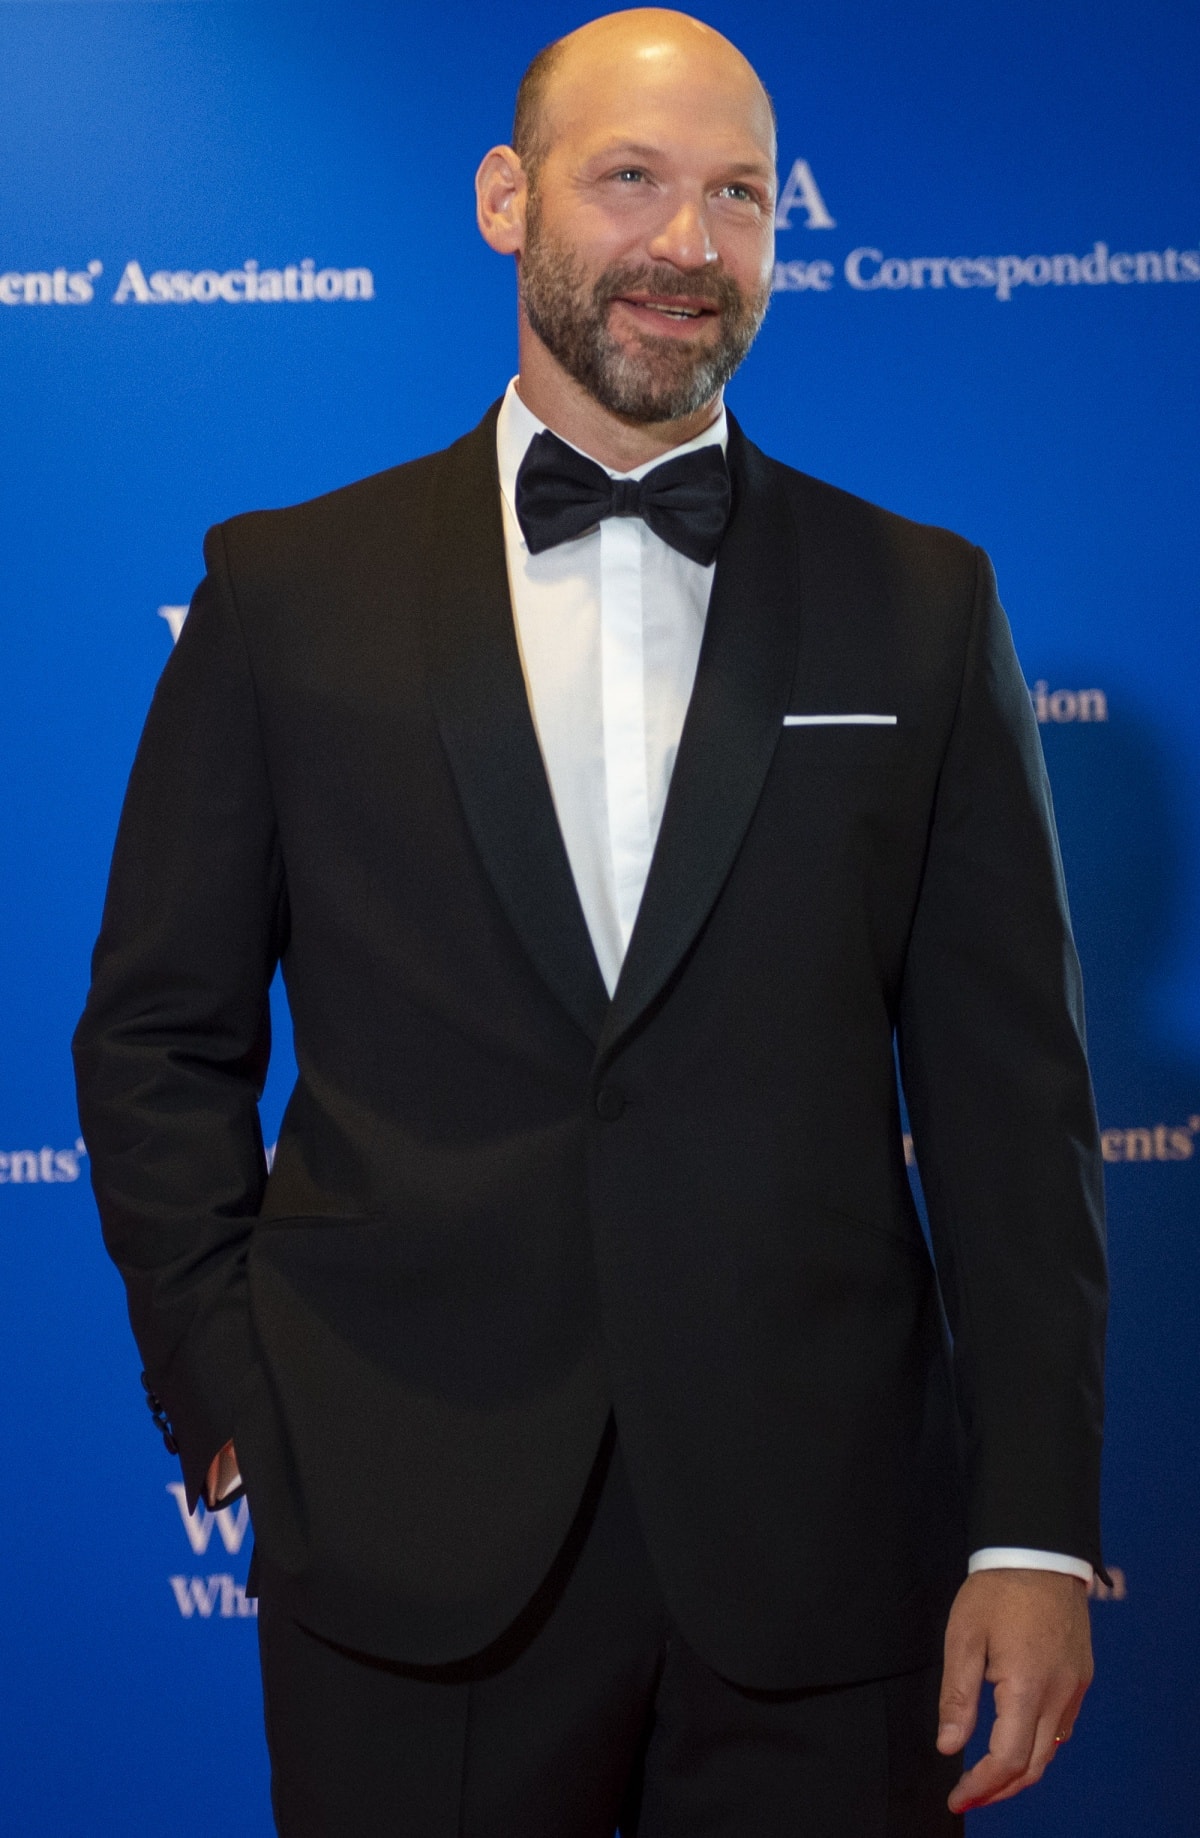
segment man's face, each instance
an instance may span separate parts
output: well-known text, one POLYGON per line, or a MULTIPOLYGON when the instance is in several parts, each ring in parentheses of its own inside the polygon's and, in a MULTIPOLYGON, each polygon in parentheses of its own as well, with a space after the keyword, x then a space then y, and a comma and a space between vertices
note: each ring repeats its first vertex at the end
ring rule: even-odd
POLYGON ((693 413, 714 397, 743 359, 767 310, 773 266, 774 164, 770 109, 755 82, 719 54, 706 61, 668 51, 589 71, 587 81, 555 83, 547 104, 547 151, 531 185, 519 274, 521 299, 529 326, 565 371, 607 410, 633 422, 665 422, 693 413))

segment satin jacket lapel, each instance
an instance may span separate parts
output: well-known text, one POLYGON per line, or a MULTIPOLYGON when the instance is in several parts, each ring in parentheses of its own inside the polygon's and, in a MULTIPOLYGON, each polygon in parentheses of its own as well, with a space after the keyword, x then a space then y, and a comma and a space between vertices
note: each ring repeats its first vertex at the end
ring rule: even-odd
POLYGON ((472 838, 512 926, 544 980, 588 1037, 598 1038, 609 1004, 563 843, 530 711, 516 638, 508 582, 495 447, 496 405, 477 428, 438 457, 422 538, 425 566, 423 598, 428 616, 427 655, 436 714, 472 838))
POLYGON ((763 456, 748 443, 731 416, 728 453, 734 489, 734 511, 720 550, 696 677, 645 892, 601 1040, 601 1053, 611 1051, 662 991, 695 939, 723 885, 753 814, 781 731, 793 679, 797 646, 798 563, 791 511, 763 456))

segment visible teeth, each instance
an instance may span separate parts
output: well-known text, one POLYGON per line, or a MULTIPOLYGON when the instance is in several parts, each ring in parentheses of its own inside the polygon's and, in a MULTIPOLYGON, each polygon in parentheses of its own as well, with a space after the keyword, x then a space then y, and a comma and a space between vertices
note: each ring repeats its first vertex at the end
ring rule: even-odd
POLYGON ((678 318, 691 318, 700 316, 699 309, 673 308, 652 303, 645 303, 652 305, 653 309, 661 313, 678 318))

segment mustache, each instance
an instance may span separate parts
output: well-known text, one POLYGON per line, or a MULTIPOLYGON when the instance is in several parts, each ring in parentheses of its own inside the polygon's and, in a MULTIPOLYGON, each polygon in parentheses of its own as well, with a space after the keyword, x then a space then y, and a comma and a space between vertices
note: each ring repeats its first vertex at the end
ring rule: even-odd
POLYGON ((603 307, 629 292, 638 291, 664 298, 679 296, 702 300, 723 312, 736 312, 745 305, 742 290, 729 274, 707 269, 688 274, 669 266, 627 264, 606 269, 597 280, 593 290, 596 307, 603 307))

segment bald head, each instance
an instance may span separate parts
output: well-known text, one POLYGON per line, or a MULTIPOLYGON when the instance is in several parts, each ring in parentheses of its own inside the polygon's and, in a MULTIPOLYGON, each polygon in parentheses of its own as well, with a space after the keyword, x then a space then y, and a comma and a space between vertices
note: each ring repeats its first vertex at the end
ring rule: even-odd
POLYGON ((477 221, 490 247, 517 259, 521 395, 535 415, 593 455, 623 470, 690 438, 716 414, 722 388, 750 347, 768 305, 774 267, 775 141, 771 102, 751 65, 727 39, 688 15, 664 9, 640 8, 594 20, 540 53, 521 86, 512 145, 490 148, 476 174, 477 221))
POLYGON ((664 85, 681 86, 690 92, 698 109, 717 96, 725 107, 741 105, 763 149, 774 158, 775 120, 773 105, 759 77, 743 54, 726 38, 702 22, 675 10, 647 7, 606 15, 586 24, 541 50, 527 68, 517 92, 512 142, 531 184, 556 137, 587 111, 602 110, 608 97, 614 105, 640 88, 659 89, 664 85))

